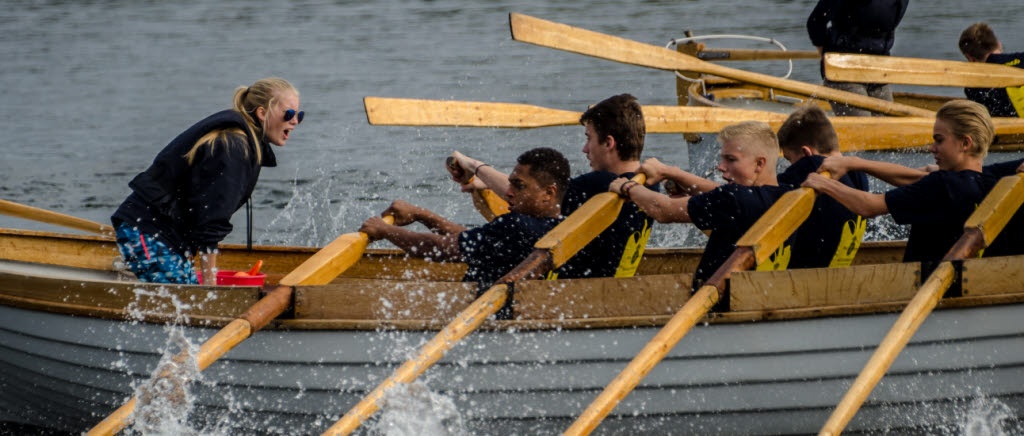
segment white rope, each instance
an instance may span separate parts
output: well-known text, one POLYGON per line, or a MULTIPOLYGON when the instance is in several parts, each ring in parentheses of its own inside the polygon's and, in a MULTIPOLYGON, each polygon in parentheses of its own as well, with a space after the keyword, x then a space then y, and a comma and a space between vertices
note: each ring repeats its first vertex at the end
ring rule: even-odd
MULTIPOLYGON (((768 42, 777 46, 783 51, 789 50, 781 43, 773 38, 767 38, 755 36, 728 34, 718 34, 714 35, 706 35, 671 39, 666 45, 666 49, 681 43, 685 43, 698 40, 711 39, 737 39, 750 40, 762 42, 768 42)), ((692 79, 684 76, 677 71, 675 73, 678 78, 693 83, 701 83, 703 93, 707 94, 706 87, 703 79, 692 79)), ((788 59, 789 68, 783 79, 789 78, 793 70, 793 64, 792 59, 788 59)))

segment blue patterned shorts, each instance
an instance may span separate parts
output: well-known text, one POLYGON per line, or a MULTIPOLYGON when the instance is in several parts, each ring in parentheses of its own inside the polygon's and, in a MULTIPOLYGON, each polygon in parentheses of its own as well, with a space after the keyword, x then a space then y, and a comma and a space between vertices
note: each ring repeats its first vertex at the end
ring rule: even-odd
POLYGON ((154 236, 141 233, 137 228, 121 222, 116 229, 116 241, 127 266, 142 282, 181 284, 198 284, 198 279, 192 264, 189 260, 172 250, 154 236))

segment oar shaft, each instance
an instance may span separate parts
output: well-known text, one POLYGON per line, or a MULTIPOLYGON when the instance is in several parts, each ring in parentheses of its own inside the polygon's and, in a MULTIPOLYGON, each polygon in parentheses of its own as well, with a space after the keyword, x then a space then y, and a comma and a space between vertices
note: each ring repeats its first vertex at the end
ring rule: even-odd
MULTIPOLYGON (((244 319, 236 319, 223 328, 202 344, 196 356, 197 365, 200 371, 204 370, 220 357, 250 335, 252 330, 250 323, 244 319)), ((137 399, 134 395, 131 399, 89 431, 86 436, 114 435, 126 427, 137 403, 137 399)), ((189 356, 186 351, 174 356, 173 361, 184 362, 188 360, 189 356)), ((157 377, 167 377, 166 373, 161 373, 157 377)))
POLYGON ((821 430, 820 435, 838 435, 847 425, 906 344, 935 307, 952 282, 953 272, 952 264, 947 261, 939 265, 911 301, 885 337, 821 430))
POLYGON ((838 435, 846 426, 927 316, 935 307, 952 282, 954 271, 950 261, 968 258, 993 241, 1024 202, 1024 174, 1019 173, 1000 180, 966 221, 964 233, 945 255, 941 264, 936 268, 917 292, 846 393, 821 430, 820 435, 838 435))
POLYGON ((664 357, 714 306, 721 298, 725 283, 731 272, 748 269, 754 265, 755 255, 751 247, 738 247, 701 289, 699 289, 641 351, 615 378, 577 419, 564 435, 589 435, 600 423, 639 383, 664 357))
POLYGON ((700 319, 704 317, 720 299, 718 289, 712 286, 704 286, 690 298, 687 302, 643 348, 630 363, 615 378, 565 432, 566 436, 581 436, 590 434, 600 423, 640 382, 664 357, 700 319))
MULTIPOLYGON (((294 293, 293 285, 307 285, 326 284, 353 264, 360 258, 368 242, 367 234, 357 232, 340 236, 306 260, 281 280, 280 285, 265 295, 237 319, 231 322, 202 344, 196 358, 198 369, 202 371, 233 348, 269 323, 289 307, 294 293)), ((88 432, 89 436, 112 435, 126 427, 137 402, 134 396, 130 401, 121 407, 88 432)), ((189 356, 183 352, 175 356, 175 361, 184 362, 189 356)), ((389 224, 393 223, 394 218, 389 216, 382 218, 389 224)), ((168 375, 160 373, 158 379, 168 375)))
POLYGON ((5 200, 0 200, 0 214, 66 227, 97 234, 106 235, 113 235, 114 231, 113 227, 88 220, 17 203, 12 202, 5 200))
POLYGON ((490 316, 503 306, 508 296, 506 285, 497 285, 492 287, 462 312, 428 343, 422 347, 416 357, 407 361, 387 379, 377 387, 324 433, 324 435, 348 435, 379 409, 378 403, 386 391, 398 383, 410 383, 436 362, 459 341, 478 327, 490 316))

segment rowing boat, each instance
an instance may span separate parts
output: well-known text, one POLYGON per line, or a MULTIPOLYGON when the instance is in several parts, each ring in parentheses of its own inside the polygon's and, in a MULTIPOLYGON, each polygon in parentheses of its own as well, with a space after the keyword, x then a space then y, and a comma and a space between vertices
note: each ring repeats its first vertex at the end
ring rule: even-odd
MULTIPOLYGON (((604 434, 683 433, 754 434, 808 433, 816 431, 916 288, 922 265, 900 262, 902 243, 866 242, 852 268, 738 273, 730 280, 729 312, 715 313, 678 345, 597 430, 604 434)), ((194 343, 201 342, 258 300, 256 287, 167 286, 137 283, 118 271, 113 241, 108 238, 0 229, 0 387, 0 420, 76 433, 90 427, 126 399, 152 373, 176 331, 194 343)), ((296 287, 293 309, 213 364, 192 387, 190 425, 241 434, 274 433, 304 434, 321 432, 403 362, 406 353, 427 339, 472 300, 476 285, 458 282, 465 265, 408 258, 396 250, 369 250, 362 260, 328 285, 296 287)), ((637 277, 523 282, 514 287, 516 320, 492 321, 457 347, 425 375, 429 389, 450 398, 471 434, 552 434, 562 431, 686 300, 699 249, 650 249, 645 252, 637 277)), ((849 426, 850 431, 940 431, 962 423, 974 400, 1003 402, 1018 418, 1024 415, 1024 324, 1024 256, 964 261, 960 296, 944 299, 849 426)), ((223 246, 220 262, 223 269, 241 269, 260 258, 272 283, 315 252, 315 248, 223 246)))

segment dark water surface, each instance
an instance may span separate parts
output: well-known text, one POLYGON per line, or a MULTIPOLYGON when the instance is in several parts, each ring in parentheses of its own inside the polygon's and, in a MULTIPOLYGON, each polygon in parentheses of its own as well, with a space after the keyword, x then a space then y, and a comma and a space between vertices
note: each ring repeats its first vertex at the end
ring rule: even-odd
MULTIPOLYGON (((511 41, 507 13, 519 12, 661 46, 690 28, 698 34, 734 33, 776 38, 795 50, 811 50, 804 23, 815 1, 562 1, 475 2, 437 1, 326 2, 318 1, 127 2, 7 1, 0 13, 0 115, 6 136, 0 144, 0 198, 104 222, 128 192, 127 184, 173 136, 208 114, 229 107, 234 88, 271 75, 286 77, 299 88, 307 118, 278 155, 280 167, 264 171, 254 196, 257 241, 272 244, 321 245, 339 234, 354 231, 366 217, 379 213, 394 199, 408 199, 468 225, 484 222, 442 171, 443 157, 457 149, 507 169, 517 154, 534 146, 554 146, 570 157, 575 174, 587 171, 581 126, 521 130, 380 127, 368 126, 361 101, 366 96, 517 102, 578 111, 610 95, 629 91, 645 104, 674 105, 676 87, 671 73, 615 63, 511 41)), ((977 20, 991 23, 1009 51, 1024 50, 1024 33, 1018 1, 913 1, 898 32, 894 55, 960 60, 956 41, 961 30, 977 20)), ((679 135, 650 135, 644 155, 687 166, 686 146, 679 135)), ((693 245, 701 242, 688 225, 657 227, 652 245, 693 245)), ((798 61, 794 79, 818 82, 818 68, 814 61, 798 61)), ((765 73, 784 74, 785 63, 731 64, 765 73)), ((0 216, 0 226, 51 230, 55 228, 0 216)), ((237 213, 228 243, 244 240, 244 213, 237 213)), ((961 95, 960 89, 896 87, 945 95, 961 95)), ((750 47, 744 42, 721 42, 717 47, 750 47)), ((897 161, 917 161, 904 155, 893 155, 897 161)))

